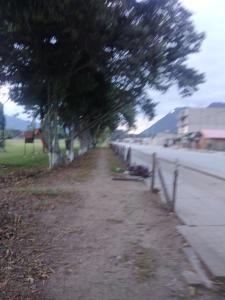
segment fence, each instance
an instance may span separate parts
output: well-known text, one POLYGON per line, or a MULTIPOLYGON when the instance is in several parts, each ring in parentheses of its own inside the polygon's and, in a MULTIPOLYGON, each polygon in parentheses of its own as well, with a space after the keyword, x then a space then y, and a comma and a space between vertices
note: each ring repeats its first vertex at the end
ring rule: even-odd
POLYGON ((177 190, 179 170, 179 166, 178 161, 174 162, 168 161, 164 159, 158 157, 156 153, 150 154, 143 153, 143 152, 136 149, 132 149, 127 145, 115 143, 111 143, 110 146, 113 150, 120 158, 124 162, 128 165, 138 164, 139 165, 143 165, 149 168, 151 176, 149 184, 151 192, 156 192, 160 191, 161 193, 162 200, 164 200, 168 207, 170 211, 175 211, 177 190), (171 166, 168 168, 168 164, 171 166))
POLYGON ((114 143, 110 143, 110 146, 113 151, 118 155, 121 160, 129 166, 131 163, 131 148, 123 145, 121 145, 114 143))
POLYGON ((171 211, 175 211, 176 200, 177 190, 178 179, 179 169, 179 165, 177 161, 175 163, 171 162, 169 162, 169 163, 174 165, 172 170, 170 170, 170 174, 168 176, 168 170, 166 176, 162 167, 162 162, 166 160, 164 160, 157 157, 156 153, 152 153, 152 170, 151 175, 152 173, 151 182, 151 192, 155 192, 157 188, 156 181, 157 176, 158 176, 159 186, 162 190, 163 194, 162 195, 165 199, 165 201, 171 211))

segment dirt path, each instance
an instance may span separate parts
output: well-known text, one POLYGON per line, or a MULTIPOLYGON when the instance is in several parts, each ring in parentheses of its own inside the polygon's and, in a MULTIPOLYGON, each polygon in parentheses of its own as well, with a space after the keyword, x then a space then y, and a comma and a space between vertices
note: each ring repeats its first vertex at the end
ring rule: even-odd
MULTIPOLYGON (((138 299, 142 300, 191 299, 190 291, 182 276, 182 271, 190 269, 181 252, 182 240, 175 230, 176 220, 157 204, 157 199, 151 199, 147 186, 142 183, 112 181, 107 156, 111 155, 108 150, 102 150, 99 154, 96 167, 88 181, 80 183, 65 179, 74 173, 70 170, 69 176, 49 178, 48 184, 68 190, 73 194, 72 200, 68 205, 60 206, 60 209, 48 210, 40 214, 40 221, 45 227, 46 239, 51 239, 51 246, 47 254, 54 271, 43 287, 43 300, 50 300, 127 300, 138 299)), ((224 299, 210 292, 201 289, 194 299, 224 299)))

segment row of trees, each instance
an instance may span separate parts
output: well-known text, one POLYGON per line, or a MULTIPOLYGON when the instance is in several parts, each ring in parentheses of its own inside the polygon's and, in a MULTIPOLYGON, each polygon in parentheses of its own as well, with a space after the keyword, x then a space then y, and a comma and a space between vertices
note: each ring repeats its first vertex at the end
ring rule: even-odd
POLYGON ((85 153, 96 141, 98 137, 107 127, 115 129, 120 122, 126 122, 129 126, 133 124, 136 112, 142 110, 151 118, 153 117, 155 104, 146 94, 146 88, 154 89, 165 92, 172 84, 176 84, 184 96, 191 95, 204 80, 204 76, 186 65, 188 55, 198 52, 204 35, 196 32, 191 20, 191 13, 184 9, 178 0, 147 0, 143 1, 129 0, 32 0, 20 1, 10 0, 6 1, 0 0, 0 78, 1 84, 10 84, 10 96, 13 101, 25 106, 27 110, 31 110, 41 118, 42 131, 48 144, 49 160, 50 167, 54 167, 63 161, 59 147, 57 131, 58 126, 62 126, 67 134, 67 159, 71 162, 74 158, 73 143, 75 138, 79 136, 81 147, 81 153, 85 153))
POLYGON ((5 121, 4 108, 2 103, 0 103, 0 150, 4 149, 5 133, 5 121))

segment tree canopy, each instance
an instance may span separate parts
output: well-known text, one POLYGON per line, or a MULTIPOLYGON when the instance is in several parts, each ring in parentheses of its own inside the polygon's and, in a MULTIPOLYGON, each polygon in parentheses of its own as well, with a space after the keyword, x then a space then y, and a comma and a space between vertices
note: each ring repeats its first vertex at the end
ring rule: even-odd
POLYGON ((204 80, 204 75, 186 65, 189 55, 199 51, 204 35, 196 32, 191 19, 191 13, 184 8, 178 0, 147 0, 143 1, 129 0, 51 0, 47 1, 39 0, 20 1, 10 0, 6 1, 0 0, 1 9, 0 14, 0 60, 0 82, 11 84, 11 98, 16 102, 36 111, 43 120, 49 118, 47 124, 52 124, 52 118, 56 118, 54 122, 68 128, 73 128, 73 136, 83 134, 86 130, 93 131, 91 135, 107 126, 116 128, 119 122, 124 121, 132 125, 135 117, 136 111, 142 109, 151 119, 154 114, 154 101, 146 96, 145 92, 147 88, 165 92, 171 85, 176 84, 182 95, 187 96, 192 94, 204 80))
POLYGON ((2 103, 0 103, 0 148, 4 148, 4 139, 5 137, 4 138, 5 125, 5 121, 4 108, 2 103))

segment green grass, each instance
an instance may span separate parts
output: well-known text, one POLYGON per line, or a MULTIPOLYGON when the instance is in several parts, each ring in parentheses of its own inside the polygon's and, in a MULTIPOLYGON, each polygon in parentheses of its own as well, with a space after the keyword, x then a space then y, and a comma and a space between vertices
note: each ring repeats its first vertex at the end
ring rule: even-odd
POLYGON ((24 154, 24 140, 22 139, 20 140, 7 140, 6 143, 5 152, 0 152, 0 165, 3 165, 7 167, 11 167, 15 168, 20 167, 24 167, 26 168, 40 166, 47 166, 48 162, 48 158, 47 154, 42 152, 42 145, 40 140, 36 140, 34 146, 35 144, 35 151, 33 154, 33 144, 27 144, 26 154, 24 154))
MULTIPOLYGON (((6 143, 5 152, 0 152, 0 166, 2 165, 5 167, 3 168, 0 167, 0 174, 5 173, 6 169, 13 168, 23 168, 44 167, 48 167, 48 157, 47 153, 43 153, 42 148, 42 144, 40 140, 35 140, 35 152, 33 152, 33 144, 26 144, 26 154, 24 154, 24 140, 22 139, 20 140, 7 140, 6 143)), ((61 139, 60 144, 62 151, 65 151, 64 143, 61 139)), ((75 144, 75 151, 80 147, 77 141, 75 144)))
POLYGON ((34 187, 21 188, 17 188, 16 191, 18 192, 22 192, 35 196, 41 196, 52 197, 56 197, 60 195, 64 195, 65 191, 59 190, 60 189, 55 189, 44 187, 40 187, 32 186, 34 187))
POLYGON ((69 191, 57 188, 45 186, 38 186, 32 185, 34 186, 23 187, 13 188, 9 191, 19 194, 24 197, 28 197, 26 198, 30 200, 26 203, 26 209, 30 209, 39 210, 51 208, 53 209, 55 206, 61 203, 71 203, 71 199, 74 194, 69 191))
POLYGON ((112 150, 108 148, 106 151, 108 152, 108 161, 110 169, 111 172, 116 173, 123 173, 126 169, 125 165, 119 158, 112 150))

